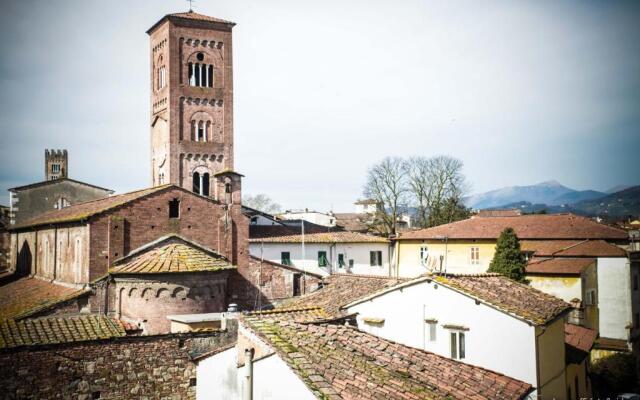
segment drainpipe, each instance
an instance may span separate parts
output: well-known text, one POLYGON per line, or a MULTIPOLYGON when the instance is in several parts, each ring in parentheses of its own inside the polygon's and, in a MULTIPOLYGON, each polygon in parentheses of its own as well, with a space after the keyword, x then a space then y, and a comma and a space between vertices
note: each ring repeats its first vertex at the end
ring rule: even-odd
POLYGON ((245 363, 244 368, 244 383, 243 400, 253 400, 253 361, 254 349, 250 348, 246 348, 244 358, 245 363))

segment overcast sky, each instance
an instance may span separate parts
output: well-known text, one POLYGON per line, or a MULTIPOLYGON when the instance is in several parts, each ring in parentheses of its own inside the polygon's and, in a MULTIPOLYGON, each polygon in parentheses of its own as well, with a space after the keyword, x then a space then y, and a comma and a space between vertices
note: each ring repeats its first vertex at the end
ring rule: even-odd
MULTIPOLYGON (((473 194, 509 185, 523 185, 553 179, 573 188, 605 190, 618 184, 640 184, 640 1, 451 1, 404 0, 400 1, 198 0, 193 7, 198 12, 234 21, 234 72, 236 169, 245 175, 244 193, 265 193, 287 208, 307 207, 321 210, 352 211, 352 202, 360 197, 367 167, 385 156, 448 154, 462 159, 473 194)), ((183 0, 123 1, 5 0, 0 19, 0 204, 8 203, 7 188, 43 180, 44 148, 67 148, 70 153, 70 177, 123 192, 150 185, 148 28, 165 14, 189 9, 183 0)))

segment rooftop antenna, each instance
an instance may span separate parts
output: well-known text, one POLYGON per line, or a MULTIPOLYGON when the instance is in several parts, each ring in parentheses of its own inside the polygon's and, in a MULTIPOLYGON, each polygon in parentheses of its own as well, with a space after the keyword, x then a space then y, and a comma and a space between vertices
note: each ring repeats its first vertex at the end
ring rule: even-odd
POLYGON ((193 12, 192 6, 195 1, 196 0, 187 0, 185 1, 189 2, 189 12, 193 12))

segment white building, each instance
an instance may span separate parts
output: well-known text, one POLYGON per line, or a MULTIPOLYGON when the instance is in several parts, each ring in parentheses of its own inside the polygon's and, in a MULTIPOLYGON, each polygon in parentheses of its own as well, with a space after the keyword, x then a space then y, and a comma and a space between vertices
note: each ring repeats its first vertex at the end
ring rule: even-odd
POLYGON ((327 233, 314 233, 302 235, 291 235, 255 238, 250 239, 250 254, 255 257, 287 265, 292 265, 298 268, 310 272, 325 275, 344 273, 383 276, 389 276, 390 253, 389 248, 389 240, 381 237, 352 232, 329 232, 327 233))
POLYGON ((305 310, 252 313, 240 319, 237 346, 224 349, 198 361, 196 399, 201 400, 234 400, 242 398, 288 400, 384 398, 444 399, 525 399, 532 391, 531 385, 504 375, 382 339, 345 325, 343 319, 326 320, 328 316, 322 309, 310 307, 305 310))
POLYGON ((304 210, 289 210, 277 216, 279 219, 290 220, 301 220, 313 223, 319 225, 329 227, 334 227, 336 224, 336 220, 334 216, 329 213, 325 213, 306 209, 304 210))
MULTIPOLYGON (((357 313, 358 327, 367 332, 409 346, 433 352, 440 355, 499 372, 531 384, 543 398, 565 398, 567 391, 565 368, 565 354, 564 317, 571 310, 570 305, 561 300, 493 273, 472 275, 432 275, 415 279, 381 291, 353 302, 343 307, 348 314, 357 313)), ((586 381, 586 372, 583 368, 579 381, 586 381)))

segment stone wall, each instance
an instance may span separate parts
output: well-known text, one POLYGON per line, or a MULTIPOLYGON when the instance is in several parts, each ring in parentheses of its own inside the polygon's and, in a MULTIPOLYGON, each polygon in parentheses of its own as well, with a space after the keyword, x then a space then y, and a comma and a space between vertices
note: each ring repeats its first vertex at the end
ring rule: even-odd
POLYGON ((190 334, 130 337, 108 340, 51 346, 29 347, 17 350, 0 352, 0 386, 2 399, 73 399, 84 400, 101 398, 118 399, 195 399, 196 365, 193 358, 204 353, 233 344, 237 336, 237 320, 228 320, 226 331, 190 334))

